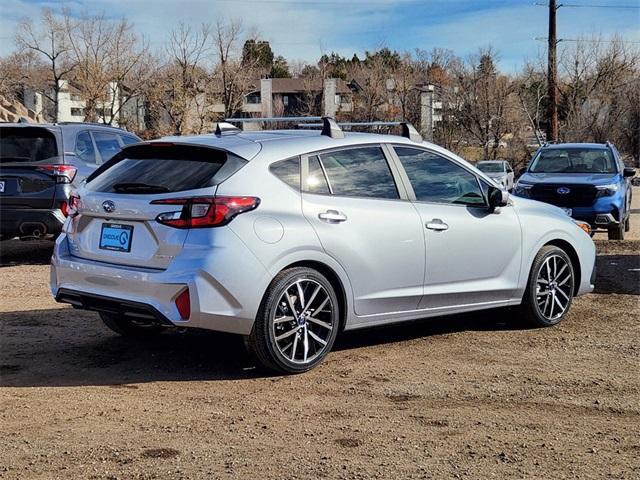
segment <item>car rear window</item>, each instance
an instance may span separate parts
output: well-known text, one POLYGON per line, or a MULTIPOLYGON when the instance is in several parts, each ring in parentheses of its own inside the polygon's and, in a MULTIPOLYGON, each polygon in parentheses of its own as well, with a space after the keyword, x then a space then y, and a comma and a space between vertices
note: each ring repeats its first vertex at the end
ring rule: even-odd
POLYGON ((5 164, 9 163, 46 162, 58 158, 57 142, 54 134, 50 131, 44 128, 30 128, 20 127, 16 128, 4 127, 0 129, 0 163, 5 164))
POLYGON ((217 185, 244 165, 247 161, 224 151, 210 148, 175 145, 153 144, 137 145, 125 149, 87 178, 87 188, 94 191, 105 192, 148 194, 185 191, 217 185))

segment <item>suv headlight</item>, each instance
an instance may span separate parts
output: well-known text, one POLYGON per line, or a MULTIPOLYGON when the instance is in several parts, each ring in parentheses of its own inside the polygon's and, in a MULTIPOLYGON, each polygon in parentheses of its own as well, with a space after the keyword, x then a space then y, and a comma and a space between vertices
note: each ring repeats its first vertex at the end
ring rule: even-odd
POLYGON ((617 192, 619 188, 618 184, 609 184, 605 185, 600 185, 596 186, 597 191, 599 197, 604 196, 609 196, 614 195, 616 191, 617 192))
POLYGON ((514 194, 519 196, 528 197, 531 189, 534 185, 525 183, 521 182, 518 182, 514 187, 514 194))

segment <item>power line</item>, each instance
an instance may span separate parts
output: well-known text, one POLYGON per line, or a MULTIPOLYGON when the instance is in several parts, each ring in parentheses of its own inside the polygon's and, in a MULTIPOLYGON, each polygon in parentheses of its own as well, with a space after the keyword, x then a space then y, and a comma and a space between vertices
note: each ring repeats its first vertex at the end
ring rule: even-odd
MULTIPOLYGON (((568 4, 562 3, 557 6, 558 9, 562 7, 571 8, 598 8, 621 9, 640 9, 640 5, 615 5, 593 4, 568 4)), ((534 5, 539 6, 549 7, 548 3, 535 2, 534 5)))
MULTIPOLYGON (((640 41, 616 40, 589 39, 577 39, 561 38, 557 39, 557 43, 564 42, 574 42, 597 43, 613 43, 634 44, 640 44, 640 41)), ((536 37, 533 39, 540 41, 548 41, 548 37, 536 37)))

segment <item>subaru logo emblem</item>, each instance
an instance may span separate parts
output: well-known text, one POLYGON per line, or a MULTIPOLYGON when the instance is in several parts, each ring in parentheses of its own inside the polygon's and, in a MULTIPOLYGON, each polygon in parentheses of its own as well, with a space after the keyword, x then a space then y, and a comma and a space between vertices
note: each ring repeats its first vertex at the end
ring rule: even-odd
POLYGON ((105 212, 107 213, 111 213, 115 211, 116 207, 114 202, 109 200, 102 202, 102 207, 105 212))
POLYGON ((557 189, 557 193, 563 195, 570 193, 570 189, 567 187, 560 187, 557 189))

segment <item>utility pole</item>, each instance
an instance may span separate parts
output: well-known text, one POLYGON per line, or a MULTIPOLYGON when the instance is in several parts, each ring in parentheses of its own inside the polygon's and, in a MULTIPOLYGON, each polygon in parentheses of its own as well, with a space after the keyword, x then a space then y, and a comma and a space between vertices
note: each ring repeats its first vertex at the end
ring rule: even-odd
POLYGON ((556 20, 557 7, 556 0, 549 0, 549 22, 548 45, 548 92, 547 131, 547 141, 554 142, 558 141, 558 113, 557 66, 557 57, 556 53, 557 45, 556 20))

